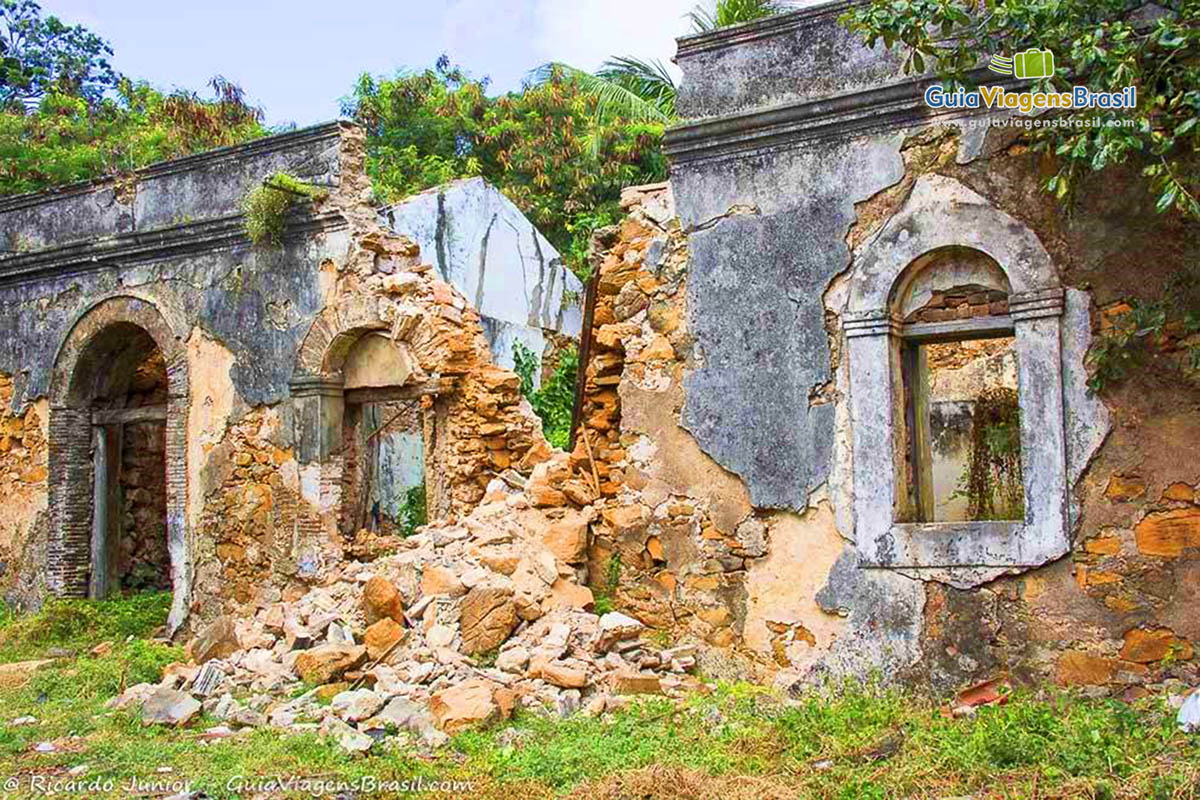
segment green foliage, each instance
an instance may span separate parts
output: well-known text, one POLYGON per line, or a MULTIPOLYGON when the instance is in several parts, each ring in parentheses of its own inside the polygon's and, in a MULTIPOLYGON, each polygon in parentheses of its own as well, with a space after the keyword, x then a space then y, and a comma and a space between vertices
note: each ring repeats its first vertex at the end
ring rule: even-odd
POLYGON ((266 248, 278 247, 282 245, 288 214, 298 200, 322 200, 329 194, 326 190, 303 182, 285 173, 275 173, 250 190, 243 200, 242 207, 246 232, 255 246, 266 248))
POLYGON ((615 594, 620 583, 621 573, 621 560, 620 553, 614 552, 609 558, 605 566, 604 582, 602 586, 593 587, 594 601, 594 612, 598 615, 602 615, 611 611, 615 610, 615 594))
POLYGON ((118 76, 107 60, 113 53, 107 42, 81 25, 68 26, 54 16, 43 17, 39 4, 33 0, 0 0, 0 109, 19 110, 26 105, 36 105, 41 98, 51 93, 59 93, 82 98, 90 102, 97 102, 104 92, 116 86, 118 76))
POLYGON ((263 183, 252 188, 243 199, 242 208, 246 233, 255 246, 263 248, 281 247, 288 215, 295 199, 294 195, 263 183))
POLYGON ((999 387, 982 392, 975 402, 972 416, 971 449, 956 495, 965 496, 968 502, 968 515, 971 520, 1009 520, 1022 519, 1024 515, 1024 501, 1020 451, 1019 405, 1017 391, 999 387))
POLYGON ((697 4, 688 15, 695 33, 706 32, 773 16, 789 11, 789 5, 778 0, 717 0, 713 9, 709 10, 702 4, 697 4))
POLYGON ((668 125, 674 122, 677 88, 672 77, 658 60, 649 61, 625 56, 607 59, 595 73, 590 73, 560 62, 545 63, 530 74, 532 85, 542 85, 561 75, 575 81, 579 89, 595 100, 595 114, 598 121, 619 119, 668 125))
MULTIPOLYGON (((1144 366, 1151 355, 1162 350, 1170 337, 1189 337, 1200 332, 1200 283, 1193 272, 1181 272, 1172 278, 1159 298, 1149 301, 1132 299, 1127 312, 1112 319, 1110 325, 1097 336, 1088 354, 1089 386, 1094 392, 1126 379, 1131 372, 1144 366)), ((1200 371, 1200 344, 1191 341, 1184 343, 1185 368, 1192 373, 1200 371)))
POLYGON ((1032 90, 1062 90, 1079 84, 1097 91, 1117 91, 1131 85, 1138 86, 1138 109, 1061 111, 1067 119, 1101 119, 1101 125, 1040 127, 1029 132, 1035 148, 1054 155, 1060 166, 1044 187, 1061 199, 1069 196, 1083 174, 1137 158, 1156 195, 1158 211, 1174 210, 1199 218, 1197 152, 1200 147, 1200 51, 1200 0, 1181 0, 1168 6, 1172 11, 1149 23, 1133 15, 1143 5, 1122 0, 985 0, 876 0, 848 11, 842 21, 871 45, 900 46, 906 51, 906 70, 920 73, 934 67, 945 80, 968 84, 968 73, 990 55, 1015 53, 1039 47, 1054 52, 1057 75, 1033 83, 1032 90), (1106 124, 1131 119, 1133 126, 1106 124))
POLYGON ((514 345, 514 369, 521 381, 521 391, 543 422, 543 432, 551 446, 563 449, 569 446, 570 433, 574 404, 576 382, 579 370, 578 349, 573 345, 564 349, 552 375, 544 381, 540 389, 534 389, 534 376, 540 368, 540 362, 537 355, 518 340, 514 345))
POLYGON ((239 88, 219 77, 210 83, 215 95, 209 100, 181 90, 166 95, 145 84, 121 80, 113 97, 95 101, 54 91, 48 93, 35 109, 0 111, 0 196, 30 192, 61 184, 93 179, 106 174, 125 172, 148 164, 264 136, 260 110, 247 105, 239 88))
POLYGON ((15 653, 38 653, 52 647, 82 650, 104 641, 120 641, 130 637, 146 637, 165 623, 171 604, 171 592, 136 594, 117 599, 100 601, 68 598, 50 599, 38 612, 27 615, 6 615, 0 625, 0 659, 15 653))
MULTIPOLYGON (((664 125, 597 114, 598 102, 571 76, 555 70, 546 81, 519 92, 489 98, 485 83, 473 79, 443 56, 434 68, 381 80, 363 74, 343 109, 364 126, 368 133, 367 168, 379 198, 388 203, 454 179, 482 176, 497 187, 519 207, 562 254, 581 253, 591 229, 579 221, 600 214, 619 217, 619 193, 624 186, 661 180, 666 177, 666 160, 660 148, 664 125)), ((585 266, 573 256, 567 265, 579 271, 585 266)))
POLYGON ((399 512, 397 522, 401 536, 412 536, 420 526, 427 524, 428 520, 427 503, 427 487, 423 481, 420 485, 409 488, 406 492, 404 502, 399 512))

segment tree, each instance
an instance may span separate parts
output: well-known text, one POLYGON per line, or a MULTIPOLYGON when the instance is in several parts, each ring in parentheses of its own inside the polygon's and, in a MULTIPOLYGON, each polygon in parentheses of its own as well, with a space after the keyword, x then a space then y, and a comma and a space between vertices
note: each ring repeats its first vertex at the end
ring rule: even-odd
MULTIPOLYGON (((660 61, 639 59, 631 56, 609 57, 593 74, 559 61, 544 64, 530 72, 530 81, 534 86, 546 82, 556 71, 576 81, 581 90, 595 99, 599 117, 616 116, 631 120, 669 125, 677 120, 675 107, 678 89, 671 75, 660 61)), ((692 21, 694 33, 705 32, 779 14, 788 10, 788 5, 777 0, 719 0, 711 11, 699 3, 687 16, 692 21)))
POLYGON ((165 94, 147 84, 121 79, 112 97, 93 101, 51 89, 35 108, 0 111, 0 195, 35 191, 60 184, 91 179, 110 173, 131 170, 144 165, 254 138, 265 134, 261 110, 247 104, 238 86, 217 76, 210 83, 214 98, 206 100, 191 92, 181 91, 165 94))
POLYGON ((677 87, 672 77, 661 62, 625 56, 607 59, 594 74, 560 62, 553 62, 542 65, 530 73, 530 85, 541 85, 554 78, 556 72, 573 79, 581 90, 595 99, 597 115, 601 118, 619 118, 667 125, 674 122, 677 87))
POLYGON ((481 176, 498 187, 525 213, 577 271, 583 271, 588 238, 594 228, 620 219, 619 198, 622 187, 665 179, 667 164, 660 148, 664 124, 613 114, 597 114, 598 100, 582 88, 576 77, 556 70, 542 83, 496 97, 487 96, 485 82, 475 80, 443 56, 434 68, 381 80, 363 75, 342 110, 365 126, 368 133, 368 170, 379 199, 388 203, 457 178, 481 176))
POLYGON ((107 91, 116 86, 118 75, 108 62, 113 51, 106 41, 79 25, 68 26, 52 15, 43 19, 40 6, 33 0, 0 0, 0 109, 12 109, 19 106, 34 106, 51 91, 95 102, 107 91))
POLYGON ((775 0, 718 0, 711 12, 703 5, 698 3, 688 15, 692 23, 694 32, 702 33, 777 15, 789 10, 788 4, 775 0))
POLYGON ((1055 56, 1056 74, 1033 84, 1034 91, 1060 91, 1076 84, 1107 93, 1136 85, 1139 106, 1132 111, 1094 109, 1062 112, 1064 117, 1101 119, 1102 125, 1041 127, 1029 132, 1035 147, 1057 157, 1060 167, 1044 187, 1062 199, 1068 196, 1082 174, 1138 158, 1150 182, 1160 212, 1174 209, 1192 218, 1200 218, 1200 172, 1196 171, 1200 136, 1200 0, 1174 0, 1166 8, 1125 0, 876 0, 848 11, 842 21, 873 46, 877 42, 902 48, 906 55, 906 69, 920 73, 929 65, 948 81, 970 84, 973 71, 987 55, 1019 53, 1032 48, 1049 49, 1055 56), (1133 125, 1107 123, 1132 120, 1133 125))

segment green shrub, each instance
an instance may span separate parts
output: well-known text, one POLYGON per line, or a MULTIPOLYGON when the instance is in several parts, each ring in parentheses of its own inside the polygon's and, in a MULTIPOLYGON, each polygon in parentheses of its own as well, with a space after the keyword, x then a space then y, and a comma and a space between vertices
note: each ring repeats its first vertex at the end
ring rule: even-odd
POLYGON ((278 247, 282 245, 288 215, 296 202, 300 200, 320 200, 329 195, 327 191, 303 182, 285 173, 275 173, 247 193, 242 204, 246 233, 255 246, 267 248, 278 247))
POLYGON ((544 381, 540 389, 534 389, 534 376, 540 368, 540 362, 536 354, 520 342, 514 342, 514 370, 520 378, 522 392, 542 421, 544 434, 548 442, 556 448, 565 449, 569 446, 570 433, 579 366, 578 350, 573 344, 564 350, 552 375, 544 381))
POLYGON ((413 535, 419 527, 426 524, 428 520, 426 484, 422 483, 407 490, 405 500, 399 512, 397 522, 401 535, 407 537, 413 535))

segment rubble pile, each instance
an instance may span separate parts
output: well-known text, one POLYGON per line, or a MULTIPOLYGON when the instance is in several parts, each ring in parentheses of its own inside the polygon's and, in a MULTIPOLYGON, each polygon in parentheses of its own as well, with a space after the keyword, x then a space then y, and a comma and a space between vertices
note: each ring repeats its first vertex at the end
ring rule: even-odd
MULTIPOLYGON (((188 647, 191 663, 168 666, 159 685, 136 685, 111 702, 114 708, 140 704, 146 724, 185 725, 203 710, 224 723, 213 735, 232 735, 236 729, 266 726, 332 735, 349 751, 366 751, 384 738, 398 734, 433 748, 459 729, 507 718, 517 706, 566 716, 581 711, 592 715, 623 706, 630 694, 681 692, 698 684, 687 672, 696 664, 694 647, 652 647, 641 622, 618 612, 592 614, 593 596, 585 584, 590 509, 536 507, 529 493, 495 480, 483 504, 464 520, 431 524, 411 537, 365 547, 361 536, 357 552, 392 550, 369 561, 349 561, 339 566, 332 577, 294 601, 265 604, 250 618, 220 617, 200 629, 188 647)), ((567 457, 563 454, 535 469, 528 482, 537 485, 567 457)))

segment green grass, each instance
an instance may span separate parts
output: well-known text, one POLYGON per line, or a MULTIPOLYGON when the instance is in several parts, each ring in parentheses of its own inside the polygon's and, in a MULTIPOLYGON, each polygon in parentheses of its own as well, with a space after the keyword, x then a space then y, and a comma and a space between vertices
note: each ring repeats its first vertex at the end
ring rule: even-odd
MULTIPOLYGON (((1063 692, 1018 690, 1007 705, 981 708, 975 718, 943 718, 936 700, 868 685, 845 684, 788 703, 770 691, 743 684, 722 686, 679 704, 653 697, 599 720, 580 715, 564 721, 525 713, 503 727, 459 734, 443 752, 429 758, 400 743, 359 759, 312 734, 286 736, 266 729, 232 740, 203 744, 198 735, 215 721, 205 718, 185 730, 144 729, 132 713, 105 710, 102 703, 122 686, 155 678, 164 665, 183 656, 179 649, 137 638, 117 642, 112 652, 99 658, 86 655, 87 643, 154 630, 165 617, 166 603, 143 598, 107 604, 58 604, 32 617, 0 621, 0 647, 5 654, 36 654, 37 648, 68 646, 84 655, 60 660, 22 686, 0 688, 0 776, 20 775, 23 790, 3 796, 26 797, 32 776, 63 776, 73 765, 89 764, 88 778, 112 782, 112 791, 91 792, 88 796, 126 797, 128 781, 183 781, 215 798, 245 797, 238 780, 300 775, 316 780, 468 780, 473 786, 438 797, 545 797, 756 800, 799 797, 838 800, 903 797, 1046 798, 1186 798, 1200 796, 1200 738, 1177 732, 1173 713, 1159 697, 1128 704, 1113 700, 1091 700, 1063 692), (10 727, 6 722, 27 713, 40 719, 36 726, 10 727), (18 646, 11 637, 19 629, 41 644, 18 646), (35 744, 55 741, 57 753, 34 753, 35 744)), ((310 796, 298 790, 273 796, 310 796)))
POLYGON ((81 653, 103 642, 122 642, 130 637, 143 638, 151 636, 164 626, 171 603, 171 594, 167 592, 138 594, 103 602, 79 599, 55 599, 48 602, 37 613, 21 616, 13 613, 5 607, 0 607, 0 663, 40 657, 55 649, 81 653))

